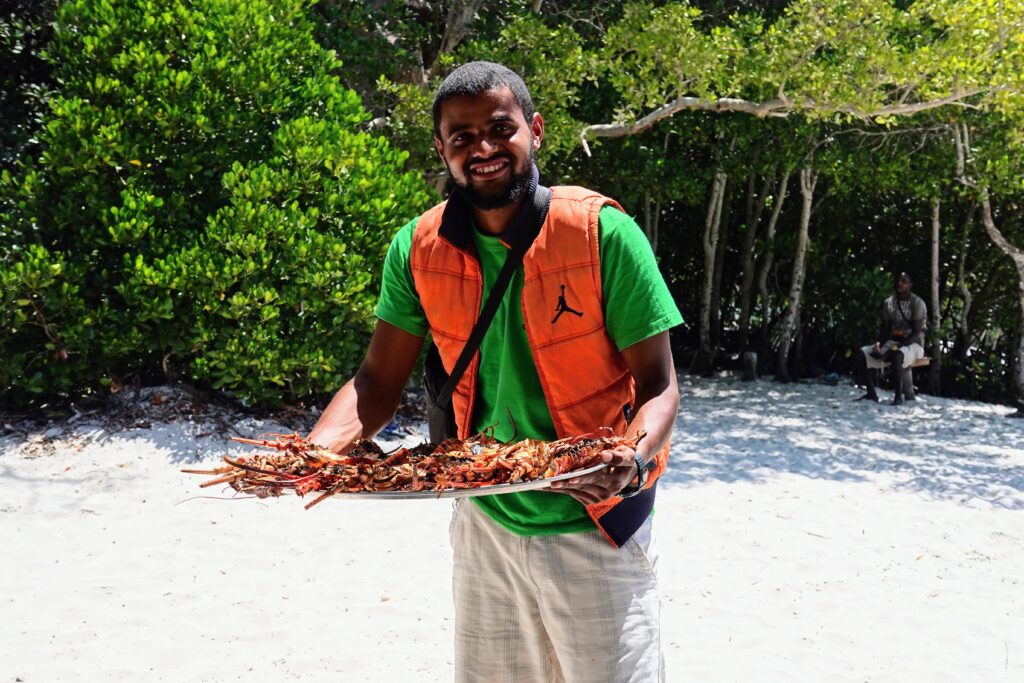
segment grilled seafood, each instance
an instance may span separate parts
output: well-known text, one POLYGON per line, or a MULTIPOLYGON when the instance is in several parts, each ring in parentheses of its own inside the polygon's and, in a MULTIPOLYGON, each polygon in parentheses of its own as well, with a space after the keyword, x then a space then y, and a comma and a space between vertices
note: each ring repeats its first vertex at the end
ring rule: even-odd
POLYGON ((227 466, 209 470, 181 470, 185 473, 215 475, 201 487, 226 484, 238 492, 260 497, 277 496, 289 490, 300 496, 316 493, 316 497, 306 505, 306 509, 339 492, 414 491, 478 488, 491 485, 545 479, 598 464, 600 452, 625 445, 634 449, 646 433, 641 432, 631 439, 613 435, 608 428, 595 432, 550 442, 529 439, 507 444, 501 443, 488 434, 480 434, 465 440, 449 439, 439 444, 427 444, 385 452, 371 440, 358 440, 346 453, 340 455, 309 442, 297 434, 268 434, 259 439, 233 438, 239 442, 261 447, 266 451, 247 457, 223 457, 227 466))

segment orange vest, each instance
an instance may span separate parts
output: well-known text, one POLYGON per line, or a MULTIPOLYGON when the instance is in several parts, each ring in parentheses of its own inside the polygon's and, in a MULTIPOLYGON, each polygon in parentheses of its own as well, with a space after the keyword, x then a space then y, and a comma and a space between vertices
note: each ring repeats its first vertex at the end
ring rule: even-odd
MULTIPOLYGON (((605 328, 598 240, 598 214, 604 205, 620 206, 613 200, 581 187, 553 187, 550 206, 545 222, 523 259, 524 277, 521 301, 525 328, 547 405, 559 438, 585 434, 608 426, 620 435, 626 430, 625 406, 633 406, 636 385, 622 357, 605 328), (565 311, 554 320, 562 296, 569 307, 583 313, 582 317, 565 311)), ((434 340, 446 371, 450 373, 470 334, 482 306, 483 278, 467 220, 444 220, 447 201, 425 212, 418 221, 413 236, 410 257, 410 270, 434 340)), ((644 493, 628 499, 615 498, 586 508, 589 515, 615 546, 622 545, 650 512, 654 497, 653 485, 668 463, 668 445, 658 452, 644 493)), ((451 396, 460 438, 471 436, 479 357, 478 351, 451 396)))

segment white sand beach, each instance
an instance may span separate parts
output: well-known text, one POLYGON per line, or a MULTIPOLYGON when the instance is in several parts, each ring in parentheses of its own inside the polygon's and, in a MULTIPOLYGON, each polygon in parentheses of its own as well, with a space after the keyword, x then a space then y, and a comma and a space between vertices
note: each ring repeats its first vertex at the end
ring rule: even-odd
MULTIPOLYGON (((860 392, 848 385, 743 383, 727 376, 710 381, 681 376, 682 399, 670 469, 659 485, 655 527, 659 554, 668 681, 1024 681, 1024 421, 1005 419, 1009 408, 926 396, 903 408, 852 401, 860 392)), ((139 421, 136 427, 105 429, 95 415, 28 431, 11 424, 0 450, 0 681, 443 681, 452 679, 451 568, 447 532, 452 502, 445 500, 392 501, 335 499, 305 511, 297 498, 217 500, 193 496, 230 496, 232 492, 197 488, 204 478, 180 473, 182 466, 213 465, 226 453, 250 452, 227 441, 228 436, 290 429, 251 418, 227 424, 205 417, 139 421)), ((387 431, 387 443, 421 441, 421 430, 387 431)), ((158 389, 143 392, 139 410, 164 402, 158 389)))

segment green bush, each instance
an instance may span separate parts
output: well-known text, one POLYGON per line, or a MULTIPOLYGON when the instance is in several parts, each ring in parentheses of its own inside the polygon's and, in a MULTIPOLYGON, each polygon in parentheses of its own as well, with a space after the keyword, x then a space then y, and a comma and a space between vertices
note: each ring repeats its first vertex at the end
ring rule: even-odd
POLYGON ((407 155, 359 128, 369 118, 355 93, 342 87, 335 76, 341 63, 315 43, 305 0, 207 0, 203 2, 139 0, 70 0, 61 6, 49 54, 59 86, 41 135, 42 155, 3 177, 0 198, 5 219, 0 229, 0 380, 7 403, 18 404, 42 397, 67 397, 135 377, 151 379, 165 373, 205 380, 250 402, 274 402, 332 391, 355 368, 371 325, 381 260, 392 232, 430 203, 430 196, 418 176, 403 171, 407 155))
POLYGON ((50 91, 54 85, 50 66, 41 58, 41 53, 52 37, 52 24, 58 0, 32 0, 28 2, 0 2, 0 64, 6 65, 0 72, 0 169, 10 169, 21 155, 37 152, 35 142, 50 91))

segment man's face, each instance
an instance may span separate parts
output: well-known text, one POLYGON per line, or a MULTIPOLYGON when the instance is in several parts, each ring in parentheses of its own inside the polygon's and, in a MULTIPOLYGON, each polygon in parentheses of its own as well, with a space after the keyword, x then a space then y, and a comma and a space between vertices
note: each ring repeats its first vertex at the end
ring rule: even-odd
POLYGON ((904 297, 910 293, 912 284, 910 278, 904 273, 899 276, 896 283, 896 292, 902 297, 904 297))
POLYGON ((508 206, 522 198, 530 184, 534 154, 539 147, 543 136, 543 121, 538 113, 528 123, 511 90, 506 85, 472 96, 454 97, 442 103, 435 145, 459 191, 472 206, 486 210, 508 206))

